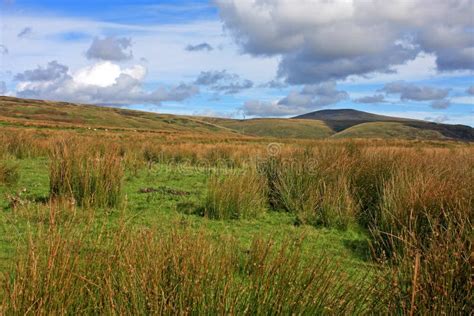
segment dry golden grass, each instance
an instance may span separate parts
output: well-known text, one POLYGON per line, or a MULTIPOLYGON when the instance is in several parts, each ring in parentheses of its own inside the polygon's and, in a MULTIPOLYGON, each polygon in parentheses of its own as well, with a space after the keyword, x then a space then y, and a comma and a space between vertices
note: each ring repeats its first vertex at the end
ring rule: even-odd
MULTIPOLYGON (((7 127, 0 136, 0 154, 23 158, 49 157, 51 165, 51 197, 73 197, 76 202, 90 208, 116 206, 120 204, 123 169, 132 174, 156 164, 171 164, 250 172, 242 174, 225 174, 210 181, 207 215, 213 218, 250 218, 267 203, 274 210, 282 209, 295 215, 299 223, 344 229, 357 224, 371 236, 374 258, 383 271, 389 271, 383 286, 389 299, 383 314, 466 314, 472 310, 471 255, 472 249, 474 147, 470 144, 440 142, 364 140, 285 141, 269 146, 273 139, 186 133, 138 133, 131 131, 32 129, 7 127), (254 173, 257 169, 266 178, 262 183, 254 173)), ((269 242, 256 241, 251 249, 240 251, 234 246, 225 249, 205 237, 183 232, 161 237, 149 231, 124 233, 123 229, 96 244, 82 244, 81 234, 63 235, 53 230, 31 243, 27 256, 20 258, 15 274, 4 289, 8 293, 1 309, 6 313, 61 313, 82 311, 86 313, 188 313, 192 310, 204 313, 343 313, 366 312, 371 302, 364 301, 358 288, 350 286, 354 280, 347 280, 349 290, 324 292, 345 281, 344 274, 335 272, 329 264, 321 263, 323 270, 305 263, 293 246, 276 250, 269 242), (88 272, 84 268, 87 263, 95 267, 88 272)), ((49 221, 48 213, 29 205, 29 210, 15 210, 44 222, 49 221)), ((74 216, 74 212, 61 212, 53 220, 64 222, 60 217, 74 216)), ((365 286, 374 290, 369 281, 365 286)))

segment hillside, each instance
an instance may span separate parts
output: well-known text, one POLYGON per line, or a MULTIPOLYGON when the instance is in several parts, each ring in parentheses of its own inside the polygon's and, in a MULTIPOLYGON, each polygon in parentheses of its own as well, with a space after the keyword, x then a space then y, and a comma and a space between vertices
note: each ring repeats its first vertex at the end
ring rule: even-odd
POLYGON ((0 96, 0 122, 9 123, 35 125, 51 125, 63 127, 84 127, 118 129, 149 130, 154 131, 173 132, 218 133, 235 134, 235 133, 225 128, 206 122, 189 117, 164 114, 160 114, 116 108, 78 104, 66 102, 57 102, 38 100, 23 99, 0 96))
POLYGON ((442 124, 380 115, 354 110, 323 110, 309 113, 290 119, 263 118, 242 120, 221 118, 173 115, 169 114, 161 114, 117 108, 70 103, 23 99, 0 96, 0 125, 10 124, 32 126, 46 126, 60 128, 95 128, 144 131, 167 133, 210 134, 221 137, 263 137, 276 138, 319 139, 331 137, 336 138, 385 138, 451 140, 474 141, 474 129, 468 126, 442 124))
POLYGON ((234 130, 240 133, 248 135, 264 137, 287 138, 301 138, 316 139, 329 137, 334 134, 334 131, 323 122, 316 120, 299 120, 277 119, 258 119, 238 120, 230 119, 208 118, 203 118, 205 121, 234 130))
POLYGON ((363 138, 375 137, 380 138, 424 139, 445 139, 469 141, 474 141, 474 129, 468 126, 443 124, 411 119, 402 118, 379 115, 351 109, 342 109, 338 110, 322 110, 309 113, 294 117, 293 119, 302 120, 301 119, 322 121, 337 133, 332 136, 338 138, 350 137, 363 138))
POLYGON ((414 139, 437 139, 441 140, 447 138, 437 131, 412 127, 398 122, 370 122, 368 123, 362 123, 348 128, 332 136, 334 138, 391 138, 414 139))
POLYGON ((371 122, 404 122, 415 121, 413 120, 379 115, 361 111, 350 109, 342 109, 340 110, 323 110, 312 112, 294 117, 293 119, 307 119, 323 121, 335 131, 338 132, 359 124, 371 122))

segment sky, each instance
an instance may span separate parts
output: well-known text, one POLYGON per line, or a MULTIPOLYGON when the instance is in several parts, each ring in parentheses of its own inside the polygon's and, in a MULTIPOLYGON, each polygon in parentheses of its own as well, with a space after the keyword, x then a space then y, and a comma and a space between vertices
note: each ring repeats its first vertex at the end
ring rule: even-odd
POLYGON ((441 123, 474 125, 474 0, 190 0, 81 0, 0 0, 0 95, 96 104, 165 113, 200 115, 239 118, 266 117, 289 117, 317 110, 351 108, 379 114, 427 120, 441 123))

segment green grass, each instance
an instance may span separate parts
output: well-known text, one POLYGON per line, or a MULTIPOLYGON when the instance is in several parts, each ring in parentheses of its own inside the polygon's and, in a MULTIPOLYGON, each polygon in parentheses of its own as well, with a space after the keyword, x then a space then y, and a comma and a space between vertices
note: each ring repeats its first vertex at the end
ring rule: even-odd
POLYGON ((412 127, 403 123, 391 122, 374 122, 370 123, 365 123, 354 126, 344 130, 332 136, 334 138, 384 138, 407 139, 447 139, 440 132, 432 130, 412 127))
POLYGON ((21 122, 36 123, 63 124, 89 127, 90 128, 112 128, 149 130, 167 132, 195 132, 232 134, 227 129, 205 122, 189 117, 182 117, 173 115, 159 114, 130 110, 77 104, 61 102, 53 102, 21 99, 5 97, 0 97, 0 117, 7 119, 15 119, 21 122))
POLYGON ((286 138, 317 139, 326 138, 335 133, 323 122, 315 120, 281 119, 259 119, 239 120, 204 118, 203 119, 216 124, 236 131, 243 134, 263 137, 286 138))
MULTIPOLYGON (((326 253, 341 262, 349 270, 364 270, 368 254, 367 233, 354 226, 345 231, 324 228, 316 229, 311 226, 295 226, 295 215, 278 212, 268 212, 255 219, 243 219, 236 221, 212 220, 196 215, 186 215, 180 210, 179 205, 188 204, 198 206, 204 203, 207 192, 207 183, 210 176, 208 170, 191 167, 176 168, 164 165, 154 165, 151 170, 143 169, 135 176, 130 174, 126 176, 124 185, 125 205, 121 210, 96 210, 94 217, 97 228, 103 225, 114 227, 119 224, 119 220, 122 215, 126 217, 129 224, 138 229, 142 227, 159 227, 164 230, 171 231, 177 222, 185 222, 194 229, 203 230, 217 237, 223 234, 232 236, 244 245, 248 245, 255 236, 273 239, 280 242, 288 238, 304 235, 306 241, 303 248, 306 254, 326 253), (155 192, 142 193, 144 188, 166 188, 155 192)), ((46 203, 49 192, 49 162, 46 158, 20 159, 20 181, 14 186, 0 185, 0 216, 2 231, 0 239, 0 267, 5 267, 12 263, 15 246, 14 240, 25 240, 27 228, 35 225, 35 217, 16 215, 11 203, 31 204, 32 205, 46 203)))
MULTIPOLYGON (((360 298, 361 293, 386 307, 387 314, 427 313, 454 314, 466 310, 471 299, 470 266, 472 227, 472 146, 468 144, 376 140, 336 141, 281 140, 278 153, 267 152, 267 145, 279 137, 303 134, 310 138, 318 122, 311 121, 307 130, 299 130, 303 122, 293 121, 283 136, 275 125, 287 128, 287 120, 219 120, 236 125, 234 130, 219 126, 217 121, 204 122, 191 118, 143 113, 59 103, 28 101, 23 110, 20 100, 0 98, 0 119, 10 124, 0 136, 1 154, 13 163, 15 181, 1 181, 0 190, 0 313, 14 314, 15 307, 7 302, 19 303, 17 313, 32 307, 39 313, 85 310, 98 313, 144 312, 152 305, 178 313, 194 308, 204 313, 218 310, 239 311, 257 307, 260 314, 300 310, 322 311, 312 299, 325 303, 324 291, 343 305, 346 301, 363 309, 369 307, 360 298), (102 181, 105 188, 115 188, 121 203, 79 203, 82 195, 87 201, 99 192, 105 199, 110 193, 99 188, 102 181), (95 185, 73 199, 56 187, 72 181, 83 187, 83 182, 95 185), (61 139, 69 139, 78 146, 65 155, 54 155, 54 145, 61 139), (120 128, 132 128, 150 115, 156 132, 165 133, 125 131, 120 128), (385 290, 373 295, 353 286, 362 274, 368 277, 360 285, 369 286, 375 281, 385 290), (239 123, 271 137, 242 137, 239 123), (259 183, 238 175, 253 171, 265 176, 262 192, 259 183), (228 305, 238 296, 243 297, 235 310, 222 308, 222 298, 228 305), (281 159, 284 164, 278 168, 266 167, 265 162, 281 159), (231 290, 216 301, 216 296, 227 284, 231 290), (88 125, 103 124, 99 134, 88 125), (311 292, 300 291, 306 284, 312 284, 311 292), (110 123, 116 124, 113 131, 104 131, 110 123), (313 273, 317 273, 321 283, 314 283, 313 273), (174 302, 167 305, 162 301, 164 297, 174 302), (15 130, 11 124, 26 125, 15 130), (272 306, 273 296, 281 301, 272 306), (385 295, 389 296, 390 305, 383 300, 385 295), (193 279, 199 284, 194 292, 193 279), (433 296, 441 298, 433 304, 433 296)), ((373 123, 360 125, 362 135, 375 128, 377 134, 409 135, 405 126, 373 123)), ((334 301, 323 305, 335 313, 349 312, 334 301)))
POLYGON ((474 137, 474 130, 468 126, 440 124, 399 118, 393 118, 352 110, 331 110, 319 111, 326 113, 315 116, 311 114, 301 116, 301 119, 271 119, 267 118, 242 120, 205 117, 183 116, 154 113, 88 105, 81 105, 72 103, 22 99, 0 96, 0 125, 13 126, 21 125, 54 128, 72 128, 109 130, 147 131, 163 134, 184 133, 203 134, 224 137, 239 137, 248 136, 287 139, 322 139, 331 137, 336 138, 386 138, 409 139, 442 140, 447 139, 472 141, 474 137))

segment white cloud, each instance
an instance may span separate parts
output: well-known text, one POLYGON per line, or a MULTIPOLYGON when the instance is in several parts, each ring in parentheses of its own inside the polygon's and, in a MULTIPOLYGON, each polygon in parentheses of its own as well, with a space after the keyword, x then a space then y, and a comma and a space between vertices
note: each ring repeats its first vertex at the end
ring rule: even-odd
POLYGON ((114 84, 121 74, 125 74, 135 79, 140 81, 144 79, 146 75, 146 68, 141 65, 135 65, 129 68, 121 69, 120 65, 107 61, 105 62, 101 62, 80 69, 73 74, 73 79, 76 83, 86 85, 95 85, 101 87, 105 87, 114 84))
POLYGON ((428 2, 421 0, 395 0, 390 2, 377 0, 291 0, 216 0, 221 17, 227 29, 245 52, 259 56, 282 56, 279 66, 279 75, 294 84, 305 84, 333 80, 345 79, 352 75, 364 76, 373 73, 391 73, 395 66, 404 64, 414 59, 422 52, 434 55, 438 70, 474 70, 474 38, 471 33, 474 23, 474 6, 471 1, 435 0, 428 2))
POLYGON ((440 100, 448 97, 449 89, 444 88, 440 88, 428 86, 420 86, 412 83, 408 83, 404 81, 397 81, 395 82, 388 83, 380 90, 390 94, 400 94, 400 100, 404 101, 406 100, 421 101, 440 100))
POLYGON ((231 94, 235 94, 253 87, 253 81, 246 79, 242 79, 238 74, 230 73, 225 70, 219 71, 202 71, 199 75, 194 82, 195 84, 209 87, 212 90, 217 93, 231 94))
POLYGON ((336 83, 333 81, 317 84, 304 86, 300 91, 292 91, 285 97, 277 101, 270 102, 264 101, 252 100, 246 101, 241 109, 246 115, 255 116, 284 116, 297 114, 301 114, 329 105, 335 104, 350 97, 347 92, 341 90, 337 90, 336 83))
POLYGON ((102 39, 97 37, 95 37, 91 45, 87 51, 86 55, 88 59, 94 59, 116 61, 122 61, 131 59, 133 55, 130 49, 132 45, 131 38, 119 37, 121 38, 108 36, 102 39))
POLYGON ((21 97, 55 100, 63 100, 75 102, 103 104, 125 105, 134 104, 152 104, 159 105, 165 101, 181 101, 193 96, 199 92, 196 86, 189 84, 181 84, 166 88, 161 86, 152 91, 148 91, 143 88, 143 83, 146 73, 146 68, 140 64, 127 68, 108 62, 102 62, 82 68, 72 74, 67 66, 54 62, 50 62, 47 67, 40 67, 20 73, 16 77, 19 82, 17 86, 17 95, 21 97))
MULTIPOLYGON (((107 34, 116 34, 120 37, 133 38, 133 54, 139 61, 142 57, 147 60, 148 77, 156 81, 160 78, 170 84, 177 84, 182 81, 191 80, 202 71, 208 69, 226 69, 230 72, 239 74, 245 78, 250 78, 256 82, 268 81, 274 78, 278 62, 278 57, 257 58, 247 55, 242 55, 232 40, 222 32, 222 25, 220 21, 192 21, 188 23, 176 24, 146 25, 132 25, 99 21, 85 18, 57 16, 42 12, 42 15, 15 15, 11 13, 2 16, 3 28, 1 33, 3 44, 8 47, 11 53, 3 57, 5 65, 14 73, 33 68, 50 60, 57 60, 67 65, 72 69, 78 69, 87 65, 87 61, 84 57, 86 52, 90 47, 94 37, 104 38, 107 34), (221 48, 201 54, 192 54, 182 48, 187 43, 194 43, 197 39, 201 42, 212 43, 221 48), (20 42, 16 37, 18 31, 25 25, 34 25, 34 38, 26 38, 20 42), (80 31, 83 36, 77 40, 65 42, 61 35, 72 33, 76 33, 80 31)), ((125 60, 124 64, 133 64, 133 61, 125 60)))

